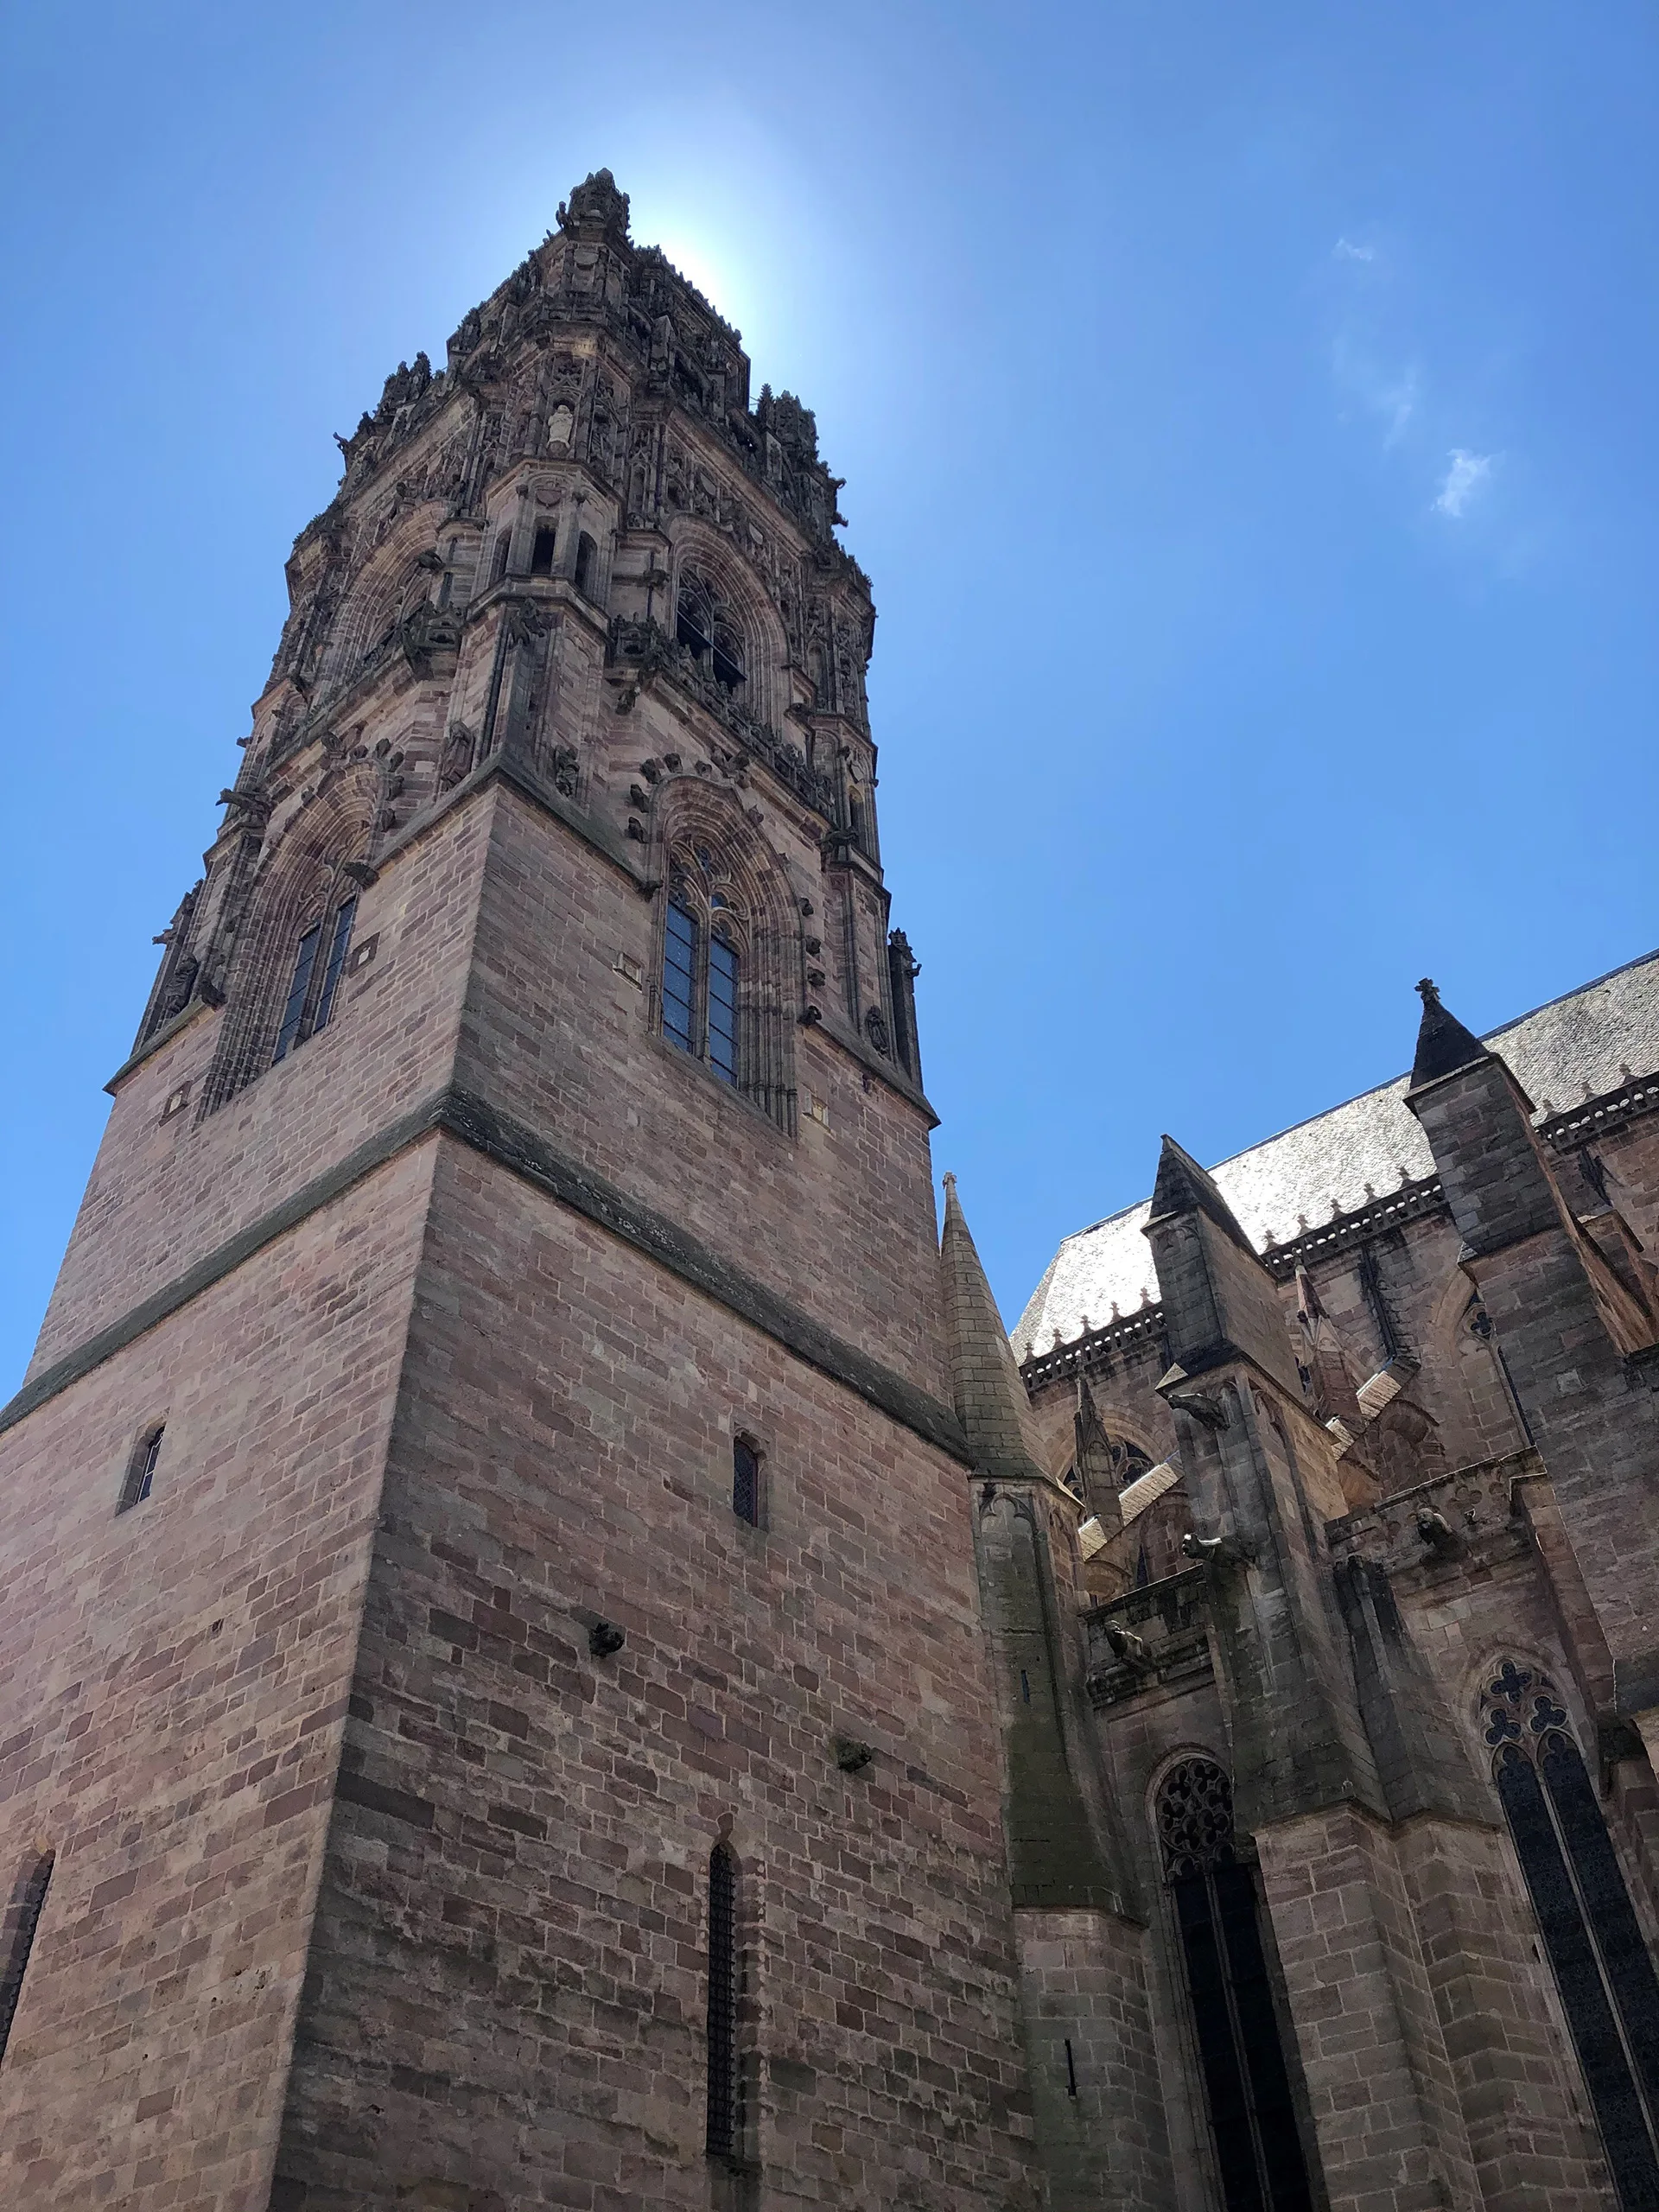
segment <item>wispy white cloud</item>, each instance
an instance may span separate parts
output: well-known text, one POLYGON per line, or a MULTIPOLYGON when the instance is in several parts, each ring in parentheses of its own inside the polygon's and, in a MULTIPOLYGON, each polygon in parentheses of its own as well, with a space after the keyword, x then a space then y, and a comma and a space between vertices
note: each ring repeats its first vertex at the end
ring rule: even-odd
POLYGON ((1339 237, 1333 249, 1333 258, 1347 259, 1363 263, 1373 263, 1376 257, 1376 249, 1373 246, 1356 243, 1344 237, 1339 237))
POLYGON ((1415 362, 1397 365, 1382 361, 1368 339, 1351 330, 1339 334, 1334 348, 1334 366, 1338 385, 1364 410, 1382 422, 1384 449, 1392 448, 1402 439, 1417 411, 1422 383, 1415 362))
POLYGON ((1474 453, 1464 448, 1453 448, 1450 454, 1446 477, 1433 504, 1434 511, 1453 519, 1462 518, 1470 502, 1491 477, 1496 456, 1474 453))

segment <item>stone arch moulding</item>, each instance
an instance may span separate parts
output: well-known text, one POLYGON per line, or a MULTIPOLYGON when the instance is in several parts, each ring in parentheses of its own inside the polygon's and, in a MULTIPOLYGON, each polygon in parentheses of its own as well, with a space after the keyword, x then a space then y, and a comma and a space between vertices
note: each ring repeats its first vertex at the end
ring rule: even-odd
POLYGON ((787 642, 780 620, 758 576, 723 537, 694 518, 679 515, 670 524, 671 570, 664 626, 673 637, 682 582, 694 570, 715 588, 742 632, 747 655, 747 678, 739 702, 747 713, 776 734, 781 734, 785 676, 788 658, 787 642))
POLYGON ((653 933, 653 986, 649 1006, 653 1028, 662 1027, 661 988, 667 918, 677 868, 692 873, 727 897, 741 961, 739 986, 740 1056, 737 1087, 788 1135, 795 1135, 797 1115, 795 1036, 803 1002, 803 954, 799 918, 783 864, 745 813, 735 793, 693 775, 678 775, 658 785, 653 807, 651 876, 660 887, 653 933))
POLYGON ((374 840, 382 778, 378 762, 351 762, 331 774, 270 847, 251 884, 230 959, 223 1020, 214 1057, 202 1089, 197 1119, 205 1119, 270 1066, 296 947, 303 931, 366 876, 374 840))
POLYGON ((368 654, 416 605, 429 599, 442 563, 435 561, 436 524, 442 513, 441 503, 425 503, 395 524, 386 541, 368 555, 345 594, 321 653, 317 681, 318 696, 341 689, 359 674, 368 654))

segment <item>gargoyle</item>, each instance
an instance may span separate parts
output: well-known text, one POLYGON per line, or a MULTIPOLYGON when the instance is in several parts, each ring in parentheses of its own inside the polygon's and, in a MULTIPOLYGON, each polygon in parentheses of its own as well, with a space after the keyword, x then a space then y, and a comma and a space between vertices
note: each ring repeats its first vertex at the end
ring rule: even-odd
POLYGON ((1255 1556, 1254 1548, 1237 1537, 1224 1535, 1211 1538, 1202 1538, 1191 1531, 1182 1537, 1181 1548, 1184 1554, 1196 1561, 1217 1569, 1253 1563, 1255 1556))
POLYGON ((1431 1551, 1441 1556, 1453 1556, 1463 1549, 1461 1541, 1444 1515, 1433 1507, 1425 1507, 1417 1513, 1416 1526, 1419 1535, 1431 1551))

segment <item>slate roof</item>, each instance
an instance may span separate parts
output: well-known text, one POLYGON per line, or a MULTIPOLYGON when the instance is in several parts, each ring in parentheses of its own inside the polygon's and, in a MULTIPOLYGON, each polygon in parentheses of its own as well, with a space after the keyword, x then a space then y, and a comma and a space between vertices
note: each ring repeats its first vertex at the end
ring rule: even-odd
MULTIPOLYGON (((1222 1195, 1258 1250, 1295 1239, 1305 1219, 1313 1227, 1434 1173, 1433 1160, 1419 1125, 1402 1103, 1410 1078, 1403 1075, 1224 1160, 1211 1171, 1222 1195)), ((1508 1062, 1544 1121, 1659 1070, 1659 951, 1653 952, 1488 1033, 1484 1041, 1508 1062)), ((1115 1313, 1127 1319, 1159 1296, 1148 1243, 1141 1232, 1151 1203, 1142 1200, 1065 1240, 1011 1335, 1020 1360, 1110 1324, 1115 1313)))

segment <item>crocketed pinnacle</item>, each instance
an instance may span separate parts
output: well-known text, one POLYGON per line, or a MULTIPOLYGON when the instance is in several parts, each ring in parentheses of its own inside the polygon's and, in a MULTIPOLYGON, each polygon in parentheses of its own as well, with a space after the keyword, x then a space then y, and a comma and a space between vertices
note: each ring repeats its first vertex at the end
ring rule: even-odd
POLYGON ((1486 1046, 1442 1006, 1437 987, 1431 979, 1424 978, 1415 987, 1423 1001, 1423 1009, 1411 1075, 1411 1087, 1414 1089, 1490 1057, 1486 1046))
POLYGON ((1211 1175, 1166 1133, 1161 1140, 1161 1153, 1153 1195, 1150 1220, 1156 1221, 1170 1216, 1201 1211, 1248 1251, 1254 1249, 1211 1175))
POLYGON ((955 1176, 946 1173, 944 1219, 940 1255, 956 1409, 981 1471, 1019 1482, 1043 1478, 1027 1440, 1026 1391, 992 1293, 957 1196, 955 1176))

